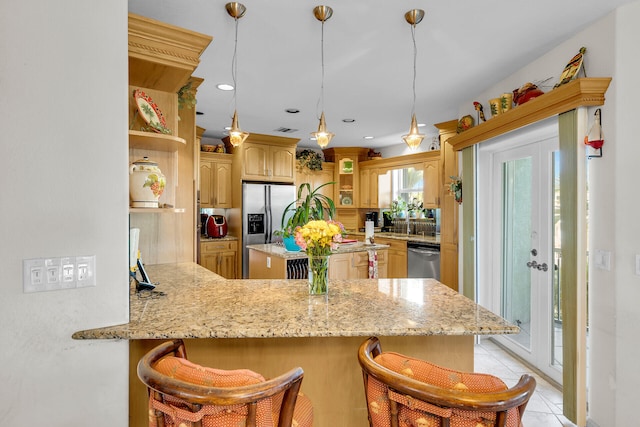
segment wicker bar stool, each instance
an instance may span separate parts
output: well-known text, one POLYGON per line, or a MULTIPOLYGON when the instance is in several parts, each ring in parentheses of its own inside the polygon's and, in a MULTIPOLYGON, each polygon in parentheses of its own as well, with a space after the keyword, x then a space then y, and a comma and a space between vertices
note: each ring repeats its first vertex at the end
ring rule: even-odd
POLYGON ((509 388, 497 377, 486 374, 460 372, 435 365, 428 362, 391 352, 383 352, 378 338, 372 336, 359 347, 358 359, 362 368, 370 427, 381 427, 415 426, 424 427, 522 427, 522 417, 527 404, 534 391, 536 385, 535 378, 524 374, 513 388, 509 388))
POLYGON ((185 347, 182 340, 172 340, 164 343, 151 350, 139 361, 137 369, 138 377, 147 386, 149 393, 149 427, 193 426, 198 427, 222 427, 242 425, 249 427, 270 427, 313 426, 313 410, 310 400, 299 392, 303 376, 303 370, 297 367, 275 378, 267 380, 259 374, 246 369, 232 370, 224 370, 202 367, 187 360, 185 347))

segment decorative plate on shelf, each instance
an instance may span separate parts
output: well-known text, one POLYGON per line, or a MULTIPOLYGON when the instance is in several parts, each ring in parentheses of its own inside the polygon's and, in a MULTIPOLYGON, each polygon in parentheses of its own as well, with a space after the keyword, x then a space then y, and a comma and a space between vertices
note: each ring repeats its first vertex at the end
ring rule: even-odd
POLYGON ((342 198, 342 205, 352 205, 352 200, 351 198, 347 196, 342 198))
POLYGON ((160 133, 170 133, 170 130, 166 128, 166 121, 161 111, 155 102, 151 99, 152 98, 139 89, 135 89, 133 95, 139 112, 144 121, 150 126, 153 131, 160 133))

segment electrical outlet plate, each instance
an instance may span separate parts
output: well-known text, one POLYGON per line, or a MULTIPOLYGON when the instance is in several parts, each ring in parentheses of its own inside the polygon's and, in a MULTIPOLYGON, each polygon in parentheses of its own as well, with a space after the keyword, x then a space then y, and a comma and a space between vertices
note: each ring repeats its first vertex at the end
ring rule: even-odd
POLYGON ((90 256, 64 257, 58 257, 27 259, 23 260, 23 291, 27 293, 77 288, 82 287, 96 286, 96 262, 95 255, 90 256))

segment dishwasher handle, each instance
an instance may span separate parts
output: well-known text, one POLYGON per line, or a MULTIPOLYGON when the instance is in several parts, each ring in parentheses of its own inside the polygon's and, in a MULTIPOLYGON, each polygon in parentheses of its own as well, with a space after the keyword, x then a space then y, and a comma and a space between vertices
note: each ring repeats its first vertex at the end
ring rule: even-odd
POLYGON ((439 255, 440 253, 440 251, 429 249, 412 248, 408 248, 408 251, 410 251, 425 255, 439 255))

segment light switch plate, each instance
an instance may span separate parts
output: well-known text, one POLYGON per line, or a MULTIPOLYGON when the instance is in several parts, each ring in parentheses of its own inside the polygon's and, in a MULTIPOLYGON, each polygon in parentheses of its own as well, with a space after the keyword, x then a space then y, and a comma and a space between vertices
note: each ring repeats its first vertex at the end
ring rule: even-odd
POLYGON ((640 254, 636 254, 635 257, 635 274, 639 276, 640 276, 640 254))
POLYGON ((28 293, 66 289, 70 289, 82 287, 96 286, 96 258, 93 254, 92 256, 62 257, 36 258, 23 260, 23 292, 28 293))
POLYGON ((595 251, 594 259, 595 267, 604 270, 610 271, 611 253, 610 251, 600 250, 595 251))

